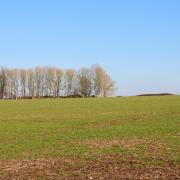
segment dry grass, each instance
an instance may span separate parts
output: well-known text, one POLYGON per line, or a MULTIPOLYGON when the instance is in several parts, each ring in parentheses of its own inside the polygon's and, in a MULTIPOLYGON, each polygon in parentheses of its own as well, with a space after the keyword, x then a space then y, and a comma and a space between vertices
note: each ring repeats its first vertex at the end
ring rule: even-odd
POLYGON ((173 167, 169 166, 160 167, 162 166, 137 166, 139 163, 139 161, 135 159, 129 159, 128 163, 126 162, 120 161, 119 157, 114 155, 108 156, 103 154, 99 160, 90 160, 85 162, 80 161, 76 159, 63 159, 59 158, 53 159, 39 159, 32 161, 33 160, 17 161, 11 161, 1 162, 0 166, 1 170, 0 179, 17 179, 22 180, 27 178, 32 180, 37 179, 72 179, 76 180, 93 179, 113 179, 111 180, 118 179, 124 179, 122 178, 129 179, 170 179, 174 180, 180 178, 180 167, 176 166, 173 167))

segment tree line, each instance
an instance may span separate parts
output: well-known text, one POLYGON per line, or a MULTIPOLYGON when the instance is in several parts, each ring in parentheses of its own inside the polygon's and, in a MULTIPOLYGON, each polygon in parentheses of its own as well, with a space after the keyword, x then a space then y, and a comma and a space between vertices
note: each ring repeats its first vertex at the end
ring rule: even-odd
POLYGON ((55 97, 105 97, 109 96, 113 94, 115 90, 115 83, 107 73, 101 66, 97 65, 90 68, 82 68, 76 72, 74 69, 68 69, 64 71, 60 68, 54 67, 38 67, 30 69, 14 69, 0 68, 0 99, 7 99, 30 98, 55 97))

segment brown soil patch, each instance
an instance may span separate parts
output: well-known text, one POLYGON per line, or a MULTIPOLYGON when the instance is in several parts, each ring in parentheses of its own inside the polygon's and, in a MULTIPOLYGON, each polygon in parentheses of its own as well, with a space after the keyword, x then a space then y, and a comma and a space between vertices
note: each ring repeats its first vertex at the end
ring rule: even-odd
POLYGON ((171 151, 167 146, 167 145, 161 142, 156 141, 158 140, 134 139, 115 139, 111 140, 91 140, 83 142, 78 142, 81 144, 83 144, 93 148, 108 148, 117 147, 124 148, 125 152, 125 154, 121 154, 125 157, 135 157, 136 159, 139 158, 139 160, 148 161, 146 162, 154 164, 163 163, 169 165, 174 164, 174 156, 171 151))
POLYGON ((88 179, 112 180, 119 179, 175 179, 180 179, 180 167, 176 166, 152 167, 154 166, 141 166, 136 159, 129 159, 126 163, 122 161, 114 155, 109 156, 104 154, 100 159, 96 160, 89 160, 85 162, 75 159, 62 159, 58 158, 56 159, 38 160, 30 161, 32 160, 16 161, 8 161, 0 163, 0 179, 10 180, 11 179, 25 180, 26 179, 32 180, 37 179, 48 179, 46 180, 54 179, 58 180, 63 179, 83 180, 88 179))
POLYGON ((123 122, 118 120, 106 120, 98 122, 93 122, 89 124, 88 125, 89 128, 99 128, 102 127, 100 128, 106 127, 110 127, 118 125, 122 125, 126 123, 123 122))
POLYGON ((139 145, 144 143, 146 142, 145 140, 137 139, 113 139, 111 140, 91 140, 83 142, 82 143, 88 146, 97 148, 110 147, 121 147, 125 148, 133 150, 131 149, 133 149, 139 145))

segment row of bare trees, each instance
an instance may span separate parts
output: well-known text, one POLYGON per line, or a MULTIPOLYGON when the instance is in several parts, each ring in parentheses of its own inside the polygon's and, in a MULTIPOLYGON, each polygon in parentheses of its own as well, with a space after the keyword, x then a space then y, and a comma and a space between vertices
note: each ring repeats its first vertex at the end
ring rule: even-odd
POLYGON ((58 97, 62 96, 73 97, 88 97, 92 96, 99 97, 105 97, 109 96, 113 94, 115 89, 115 83, 102 67, 97 65, 90 68, 81 68, 78 72, 72 69, 68 69, 64 71, 60 68, 48 67, 37 67, 33 69, 12 69, 0 68, 0 97, 1 99, 5 98, 10 99, 24 98, 29 97, 33 98, 48 97, 58 97))

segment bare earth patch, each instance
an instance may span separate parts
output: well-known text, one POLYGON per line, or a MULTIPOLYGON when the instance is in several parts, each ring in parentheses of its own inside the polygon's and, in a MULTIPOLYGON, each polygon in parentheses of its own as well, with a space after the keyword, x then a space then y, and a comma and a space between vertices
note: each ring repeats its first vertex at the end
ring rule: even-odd
POLYGON ((174 164, 174 156, 170 150, 165 143, 159 142, 157 140, 135 139, 118 139, 106 140, 102 140, 98 139, 100 140, 90 140, 78 143, 83 144, 93 148, 111 148, 115 147, 124 148, 128 157, 133 157, 137 158, 139 155, 139 158, 142 154, 146 160, 147 161, 154 163, 159 163, 161 162, 170 165, 170 164, 174 164))
POLYGON ((161 167, 155 166, 157 167, 151 166, 136 166, 140 163, 134 159, 130 159, 126 163, 122 161, 114 155, 103 155, 100 159, 96 160, 90 160, 82 162, 82 161, 75 159, 65 159, 57 158, 44 160, 42 159, 31 161, 33 160, 24 160, 18 161, 16 160, 12 161, 0 162, 0 179, 16 179, 20 180, 27 179, 31 180, 32 179, 57 179, 55 180, 62 179, 71 179, 75 180, 94 179, 98 179, 102 180, 107 179, 107 180, 112 179, 112 180, 117 179, 172 179, 172 180, 176 179, 180 179, 180 166, 165 166, 161 167))
POLYGON ((108 147, 115 147, 117 146, 129 149, 132 149, 139 145, 144 143, 146 142, 145 140, 137 139, 114 139, 110 140, 90 140, 82 142, 79 143, 82 143, 88 146, 93 147, 99 148, 108 147))

